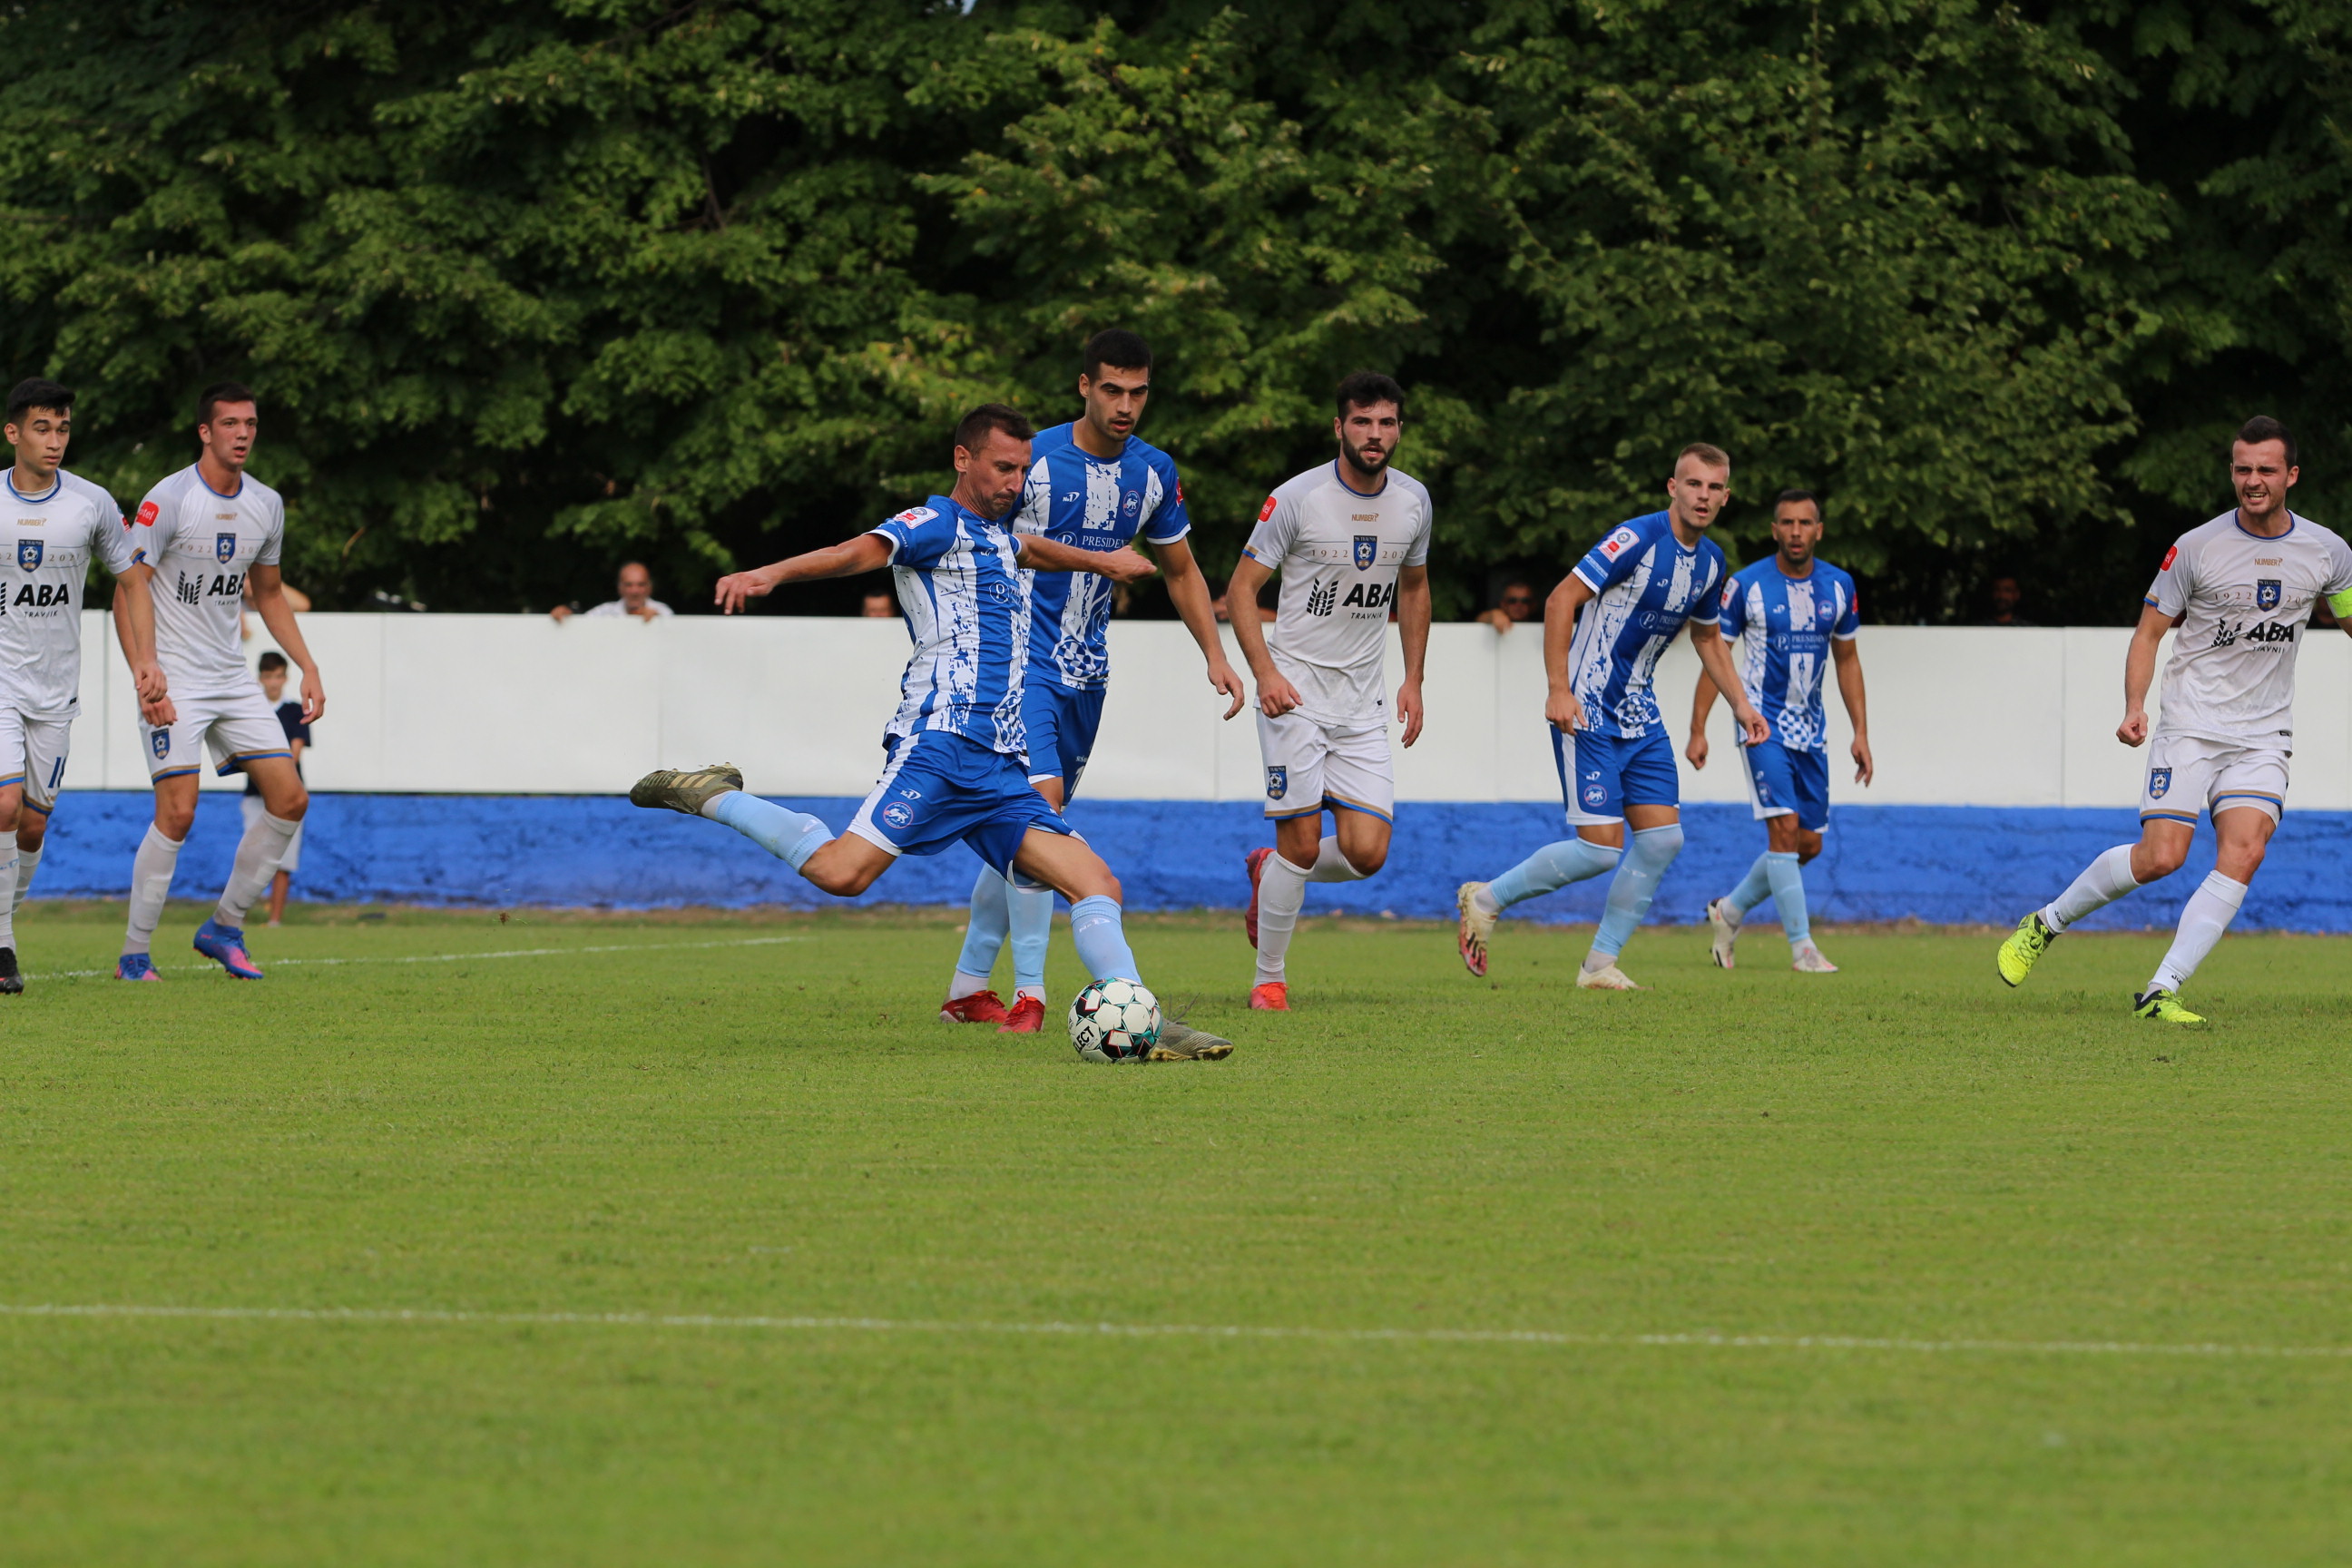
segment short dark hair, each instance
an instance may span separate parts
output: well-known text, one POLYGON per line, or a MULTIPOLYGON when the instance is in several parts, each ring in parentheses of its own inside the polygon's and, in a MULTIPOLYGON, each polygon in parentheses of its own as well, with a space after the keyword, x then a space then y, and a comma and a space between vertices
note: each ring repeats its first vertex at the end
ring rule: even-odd
POLYGON ((258 403, 254 393, 243 384, 235 382, 219 382, 207 386, 200 395, 198 402, 198 426, 209 425, 213 420, 217 405, 224 403, 258 403))
POLYGON ((1731 465, 1730 456, 1720 447, 1706 442, 1692 442, 1685 447, 1675 457, 1674 468, 1677 469, 1682 459, 1687 457, 1696 457, 1706 466, 1727 469, 1731 465))
POLYGON ((1395 404, 1401 424, 1405 415, 1405 395, 1399 383, 1383 373, 1359 371, 1347 375, 1339 384, 1336 394, 1337 415, 1344 421, 1351 407, 1370 407, 1384 401, 1395 404))
POLYGON ((1094 334, 1085 344, 1083 371, 1090 379, 1097 376, 1102 367, 1107 365, 1119 369, 1139 369, 1149 372, 1153 364, 1151 352, 1144 339, 1134 331, 1123 329, 1107 329, 1094 334))
POLYGON ((266 673, 275 670, 285 670, 288 667, 288 660, 282 653, 275 650, 262 652, 257 660, 257 672, 266 673))
POLYGON ((60 413, 69 412, 76 395, 73 390, 55 381, 36 377, 20 381, 9 394, 7 415, 10 423, 18 422, 26 412, 36 407, 51 409, 60 413))
POLYGON ((1773 508, 1775 519, 1781 505, 1799 502, 1810 502, 1815 507, 1817 517, 1825 523, 1826 518, 1826 509, 1817 493, 1803 488, 1792 488, 1782 490, 1775 499, 1773 508))
POLYGON ((1034 439, 1034 430, 1024 416, 1007 405, 992 403, 981 405, 965 415, 955 428, 954 446, 976 452, 992 431, 1002 432, 1013 439, 1026 442, 1034 439))
POLYGON ((2294 437, 2284 424, 2272 416, 2258 415, 2246 421, 2234 438, 2232 447, 2239 443, 2258 445, 2274 440, 2283 444, 2287 467, 2292 468, 2297 466, 2298 448, 2294 437))

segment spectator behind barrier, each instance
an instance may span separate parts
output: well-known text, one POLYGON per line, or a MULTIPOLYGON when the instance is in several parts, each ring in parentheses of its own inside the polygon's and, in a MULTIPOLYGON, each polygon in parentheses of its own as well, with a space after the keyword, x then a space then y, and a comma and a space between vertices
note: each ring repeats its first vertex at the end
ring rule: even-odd
MULTIPOLYGON (((286 699, 289 663, 282 652, 264 651, 257 662, 257 674, 262 691, 282 727, 299 778, 302 773, 301 758, 310 741, 310 727, 302 721, 302 703, 286 699)), ((269 888, 268 925, 280 926, 293 873, 298 869, 305 826, 298 821, 269 888)), ((264 800, 249 773, 240 805, 248 828, 264 808, 264 800)))
POLYGON ((635 616, 649 622, 674 614, 669 606, 652 598, 653 581, 648 568, 641 563, 630 562, 620 567, 617 582, 618 598, 578 613, 569 605, 556 606, 550 614, 559 624, 577 613, 591 617, 635 616))
POLYGON ((866 592, 863 596, 860 612, 861 618, 896 618, 898 614, 898 607, 894 595, 887 589, 876 589, 866 592))
POLYGON ((2019 613, 2022 598, 2021 587, 2014 576, 2003 575, 1993 580, 1990 585, 1991 616, 1985 625, 2008 627, 2029 627, 2035 625, 2019 613))
POLYGON ((1517 624, 1541 620, 1541 605, 1532 584, 1525 580, 1514 578, 1504 584, 1496 606, 1480 614, 1475 619, 1494 627, 1499 635, 1507 633, 1517 624))

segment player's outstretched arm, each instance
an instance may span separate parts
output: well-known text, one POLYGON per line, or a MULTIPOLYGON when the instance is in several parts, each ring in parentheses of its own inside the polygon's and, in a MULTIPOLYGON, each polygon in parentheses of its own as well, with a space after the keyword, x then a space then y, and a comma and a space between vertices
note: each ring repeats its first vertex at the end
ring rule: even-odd
POLYGON ((751 599, 765 596, 776 588, 789 584, 857 575, 889 565, 893 552, 889 542, 883 535, 868 532, 834 546, 805 553, 754 570, 725 575, 715 585, 714 604, 725 614, 740 613, 751 599))
POLYGON ((1271 719, 1297 708, 1300 700, 1296 689, 1274 664, 1259 616, 1255 612, 1259 593, 1273 573, 1255 557, 1244 553, 1237 563, 1228 585, 1229 623, 1257 685, 1259 710, 1271 719))
POLYGON ((176 712, 168 694, 168 684, 155 655, 152 568, 142 563, 131 564, 115 579, 112 614, 119 642, 124 653, 144 718, 152 725, 163 726, 176 721, 176 712))
POLYGON ((296 615, 286 595, 280 566, 256 564, 247 573, 247 588, 255 609, 275 640, 301 674, 303 723, 316 722, 324 713, 323 681, 298 625, 296 615))
POLYGON ((1748 745, 1762 745, 1770 740, 1769 725, 1748 700, 1738 679, 1729 651, 1717 625, 1692 623, 1690 626, 1693 646, 1709 677, 1727 698, 1748 745))
POLYGON ((1874 761, 1869 742, 1864 683, 1858 648, 1853 639, 1832 639, 1831 647, 1840 690, 1854 734, 1850 751, 1856 766, 1855 781, 1868 786, 1874 777, 1874 761))
POLYGON ((1584 727, 1585 716, 1574 692, 1567 664, 1577 615, 1595 595, 1590 584, 1572 572, 1548 595, 1544 623, 1544 654, 1548 685, 1546 718, 1555 728, 1570 732, 1584 727))
POLYGON ((1015 534, 1019 542, 1018 564, 1031 570, 1090 573, 1124 584, 1142 581, 1157 574, 1158 568, 1148 559, 1130 547, 1105 552, 1087 551, 1034 535, 1015 534))
POLYGON ((1397 714, 1404 724, 1402 744, 1410 748, 1421 735, 1424 716, 1422 689, 1433 606, 1426 565, 1400 567, 1397 584, 1397 612, 1405 674, 1395 698, 1397 714))
POLYGON ((1697 678, 1689 736, 1684 753, 1695 769, 1704 769, 1711 751, 1705 729, 1718 694, 1714 679, 1703 668, 1697 678))
POLYGON ((2150 725, 2145 708, 2147 695, 2154 678, 2158 647, 2164 636, 2186 617, 2168 615, 2152 605, 2145 605, 2127 650, 2125 677, 2126 714, 2116 731, 2118 740, 2127 746, 2137 747, 2147 739, 2150 725))
POLYGON ((1217 629, 1208 586, 1187 542, 1181 539, 1154 544, 1171 601, 1204 657, 1209 681, 1214 689, 1231 700, 1223 717, 1228 721, 1239 712, 1246 698, 1246 688, 1226 659, 1217 629))

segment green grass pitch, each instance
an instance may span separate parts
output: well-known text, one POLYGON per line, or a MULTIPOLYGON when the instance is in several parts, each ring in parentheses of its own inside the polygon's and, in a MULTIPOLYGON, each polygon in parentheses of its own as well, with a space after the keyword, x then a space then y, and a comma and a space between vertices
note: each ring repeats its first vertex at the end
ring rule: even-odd
MULTIPOLYGON (((1225 1064, 1087 1067, 1059 1032, 1021 1040, 933 1021, 958 931, 942 917, 611 921, 310 910, 257 944, 277 971, 257 985, 176 966, 163 986, 58 976, 110 963, 119 914, 36 907, 20 931, 34 989, 0 1009, 0 1555, 8 1563, 2092 1563, 2345 1562, 2352 1510, 2352 1115, 2341 1041, 2352 942, 2270 936, 2226 941, 2189 994, 2215 1025, 2175 1031, 2126 1016, 2160 938, 2072 937, 2013 994, 1993 979, 1990 934, 1826 932, 1840 976, 1795 977, 1769 930, 1727 976, 1693 931, 1643 931, 1625 955, 1645 994, 1587 994, 1570 984, 1587 933, 1505 925, 1490 984, 1461 973, 1447 928, 1307 925, 1293 956, 1295 1015, 1245 1014, 1248 952, 1232 921, 1138 921, 1131 934, 1155 989, 1241 1044, 1225 1064), (457 1317, 38 1315, 42 1304, 457 1317), (1094 1325, 1297 1332, 1103 1332, 1094 1325)), ((158 954, 180 965, 194 911, 174 910, 158 954)))

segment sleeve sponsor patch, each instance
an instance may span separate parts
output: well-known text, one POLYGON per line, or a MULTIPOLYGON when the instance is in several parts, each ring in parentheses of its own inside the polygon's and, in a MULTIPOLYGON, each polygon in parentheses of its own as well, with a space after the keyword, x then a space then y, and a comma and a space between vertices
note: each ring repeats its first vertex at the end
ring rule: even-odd
POLYGON ((1277 505, 1277 498, 1270 494, 1266 499, 1258 516, 1258 521, 1263 522, 1271 518, 1277 505))
MULTIPOLYGON (((151 500, 143 502, 137 511, 135 521, 139 526, 152 526, 160 515, 160 506, 151 500)), ((132 526, 133 520, 127 518, 123 520, 125 528, 132 526)))
POLYGON ((2179 546, 2176 544, 2168 548, 2159 569, 2160 572, 2168 572, 2172 567, 2179 553, 2179 546))
POLYGON ((1603 557, 1612 560, 1624 551, 1638 543, 1639 537, 1635 531, 1629 527, 1622 527, 1610 535, 1600 544, 1599 549, 1603 557))
POLYGON ((924 507, 915 507, 895 515, 890 521, 910 527, 918 526, 933 519, 939 515, 934 509, 924 507))

